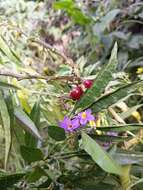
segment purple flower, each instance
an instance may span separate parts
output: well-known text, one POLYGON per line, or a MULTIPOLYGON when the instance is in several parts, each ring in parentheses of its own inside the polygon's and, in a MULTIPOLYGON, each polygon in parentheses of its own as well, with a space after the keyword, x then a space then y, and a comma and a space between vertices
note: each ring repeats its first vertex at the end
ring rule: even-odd
POLYGON ((83 112, 79 113, 77 117, 79 118, 80 124, 84 126, 85 125, 89 122, 91 121, 95 121, 95 117, 91 114, 91 109, 88 109, 83 112))
POLYGON ((59 125, 62 129, 63 127, 65 131, 72 132, 76 129, 80 127, 79 119, 77 118, 75 118, 71 120, 69 117, 65 116, 63 120, 64 121, 59 122, 59 125))

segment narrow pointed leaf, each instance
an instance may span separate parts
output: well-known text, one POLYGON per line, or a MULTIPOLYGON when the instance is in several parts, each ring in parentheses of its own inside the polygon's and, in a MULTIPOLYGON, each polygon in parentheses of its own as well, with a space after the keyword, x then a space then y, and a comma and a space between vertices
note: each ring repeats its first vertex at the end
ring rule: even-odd
MULTIPOLYGON (((37 128, 38 127, 39 129, 40 119, 40 106, 39 102, 36 102, 33 107, 31 111, 30 116, 31 120, 33 121, 37 128)), ((35 148, 33 147, 36 147, 37 143, 37 139, 32 135, 30 133, 26 132, 25 135, 25 142, 27 146, 35 148)))
POLYGON ((15 108, 14 113, 14 114, 16 118, 21 124, 20 126, 22 126, 25 130, 30 132, 31 134, 37 138, 37 139, 42 140, 42 139, 35 124, 34 123, 23 110, 19 108, 15 108))
POLYGON ((104 171, 115 174, 122 175, 123 171, 123 169, 112 157, 97 144, 96 141, 95 141, 85 133, 83 131, 82 133, 82 141, 84 150, 89 154, 92 158, 104 171))
POLYGON ((18 65, 20 64, 20 60, 13 50, 9 47, 4 38, 0 35, 0 51, 4 53, 9 59, 10 60, 18 65))
POLYGON ((143 154, 140 152, 141 153, 137 152, 131 152, 127 151, 129 152, 125 151, 127 152, 120 151, 120 152, 111 153, 111 156, 122 165, 132 164, 139 163, 143 163, 143 154))
POLYGON ((121 142, 129 140, 131 137, 118 136, 106 135, 96 135, 93 134, 89 135, 92 139, 101 141, 102 142, 110 142, 108 143, 113 142, 111 143, 117 142, 121 142))
POLYGON ((7 168, 7 164, 10 150, 11 144, 11 134, 10 123, 10 119, 7 107, 5 101, 1 92, 0 93, 0 112, 2 120, 3 128, 4 128, 5 138, 5 169, 7 168))
POLYGON ((0 81, 0 88, 12 89, 16 90, 20 89, 14 85, 4 82, 0 81))
POLYGON ((143 85, 143 81, 137 81, 139 82, 135 82, 130 84, 124 85, 124 86, 119 88, 113 92, 110 93, 100 98, 91 105, 90 108, 94 111, 92 112, 96 113, 102 110, 107 108, 112 105, 116 103, 120 100, 124 98, 137 89, 143 85))
POLYGON ((98 127, 97 129, 104 132, 112 131, 113 132, 120 132, 131 131, 135 131, 139 129, 143 129, 143 124, 140 124, 136 123, 134 124, 129 124, 116 126, 109 127, 111 126, 107 127, 98 127))
POLYGON ((117 61, 117 43, 115 43, 114 48, 113 48, 109 62, 99 73, 97 77, 94 82, 93 86, 85 92, 85 93, 77 103, 75 106, 74 111, 77 109, 81 110, 80 111, 86 108, 92 104, 92 103, 96 101, 99 96, 101 96, 102 93, 107 85, 112 79, 112 74, 116 71, 117 61))

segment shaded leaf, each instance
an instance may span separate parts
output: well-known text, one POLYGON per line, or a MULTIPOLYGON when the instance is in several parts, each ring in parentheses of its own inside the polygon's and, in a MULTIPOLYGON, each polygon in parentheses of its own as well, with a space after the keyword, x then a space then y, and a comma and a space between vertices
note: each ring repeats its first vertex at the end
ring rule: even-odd
POLYGON ((79 187, 83 189, 81 190, 88 190, 86 189, 91 190, 97 190, 95 189, 100 190, 105 190, 103 189, 110 190, 114 190, 115 189, 113 185, 108 184, 104 183, 98 183, 93 180, 83 180, 82 182, 78 182, 80 183, 76 185, 79 187))
POLYGON ((41 178, 43 176, 47 176, 47 174, 41 167, 37 166, 36 166, 33 170, 28 176, 26 179, 27 181, 31 183, 31 182, 35 182, 41 178))
POLYGON ((93 28, 93 29, 95 33, 100 35, 103 31, 104 33, 104 31, 114 19, 116 16, 120 11, 120 9, 114 9, 109 12, 103 17, 102 17, 100 22, 96 23, 94 27, 93 28))
POLYGON ((25 174, 26 173, 16 173, 14 174, 3 174, 1 175, 0 173, 0 189, 3 190, 7 190, 7 188, 13 187, 13 185, 17 183, 25 174))
POLYGON ((24 160, 28 162, 29 163, 42 160, 44 156, 43 155, 43 154, 40 149, 33 148, 26 146, 21 146, 20 149, 21 154, 24 160))
POLYGON ((50 137, 57 141, 61 141, 66 139, 64 138, 66 138, 64 129, 61 128, 57 126, 48 126, 48 133, 50 137))

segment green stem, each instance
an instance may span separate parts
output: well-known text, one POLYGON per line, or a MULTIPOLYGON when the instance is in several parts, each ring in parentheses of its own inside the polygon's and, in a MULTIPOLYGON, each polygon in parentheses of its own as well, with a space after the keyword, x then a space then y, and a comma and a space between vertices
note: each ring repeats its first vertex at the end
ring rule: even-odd
POLYGON ((126 189, 130 190, 130 188, 129 188, 131 184, 130 177, 130 171, 131 165, 128 165, 124 166, 124 174, 120 176, 120 180, 122 188, 122 190, 128 190, 126 189))

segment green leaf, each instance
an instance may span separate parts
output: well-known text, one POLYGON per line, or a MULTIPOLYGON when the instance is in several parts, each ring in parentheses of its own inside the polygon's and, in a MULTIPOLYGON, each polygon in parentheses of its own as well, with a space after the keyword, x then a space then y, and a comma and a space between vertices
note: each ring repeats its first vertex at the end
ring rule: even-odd
POLYGON ((125 151, 122 150, 118 152, 113 152, 110 154, 113 158, 114 159, 120 163, 122 165, 132 164, 141 163, 143 162, 143 156, 142 152, 139 152, 125 151))
POLYGON ((14 85, 4 82, 0 81, 0 88, 12 89, 16 90, 20 89, 14 85))
POLYGON ((27 176, 26 181, 28 181, 29 183, 33 182, 36 182, 38 180, 43 176, 47 176, 47 174, 41 167, 37 166, 31 171, 33 172, 29 172, 31 173, 27 176))
POLYGON ((75 1, 69 0, 61 0, 63 1, 55 2, 53 7, 57 10, 57 9, 61 9, 65 10, 68 14, 74 21, 75 22, 79 24, 84 25, 89 23, 91 19, 87 16, 83 14, 81 10, 78 8, 74 2, 75 1))
POLYGON ((104 171, 115 174, 121 175, 123 174, 123 170, 121 166, 106 152, 90 137, 86 134, 87 133, 82 132, 82 142, 84 150, 89 154, 92 158, 104 171))
MULTIPOLYGON (((40 121, 40 106, 39 101, 35 103, 31 111, 30 116, 31 120, 33 121, 37 128, 38 127, 39 129, 40 121)), ((37 143, 37 141, 34 136, 29 133, 26 132, 25 135, 25 142, 27 146, 32 147, 36 147, 37 143)))
POLYGON ((49 177, 48 179, 44 181, 40 181, 40 184, 36 185, 37 188, 42 190, 46 190, 50 185, 52 182, 52 181, 49 177))
POLYGON ((7 168, 7 164, 10 150, 11 144, 11 134, 10 123, 10 119, 7 107, 5 101, 1 92, 0 93, 0 112, 2 120, 3 128, 4 128, 5 138, 5 169, 7 168))
POLYGON ((126 140, 126 141, 130 139, 129 137, 119 136, 105 135, 93 135, 95 134, 91 135, 93 134, 89 135, 92 139, 99 140, 103 142, 113 142, 111 143, 118 142, 122 142, 126 140))
POLYGON ((58 2, 56 2, 53 4, 53 8, 57 10, 59 9, 70 10, 74 5, 73 0, 62 0, 58 2))
POLYGON ((121 87, 116 90, 115 91, 103 96, 93 103, 90 107, 92 109, 93 113, 96 113, 102 110, 107 108, 112 105, 116 103, 120 100, 124 98, 137 89, 143 85, 143 81, 137 81, 139 82, 135 82, 130 84, 125 85, 121 87))
POLYGON ((64 129, 61 128, 57 126, 48 126, 48 133, 50 137, 57 141, 61 141, 66 139, 64 138, 66 138, 64 129))
POLYGON ((35 126, 36 124, 39 129, 40 121, 40 103, 38 100, 34 105, 31 111, 30 116, 30 117, 35 124, 35 126))
POLYGON ((14 125, 14 109, 13 102, 12 98, 13 98, 11 93, 8 91, 7 93, 5 92, 4 94, 5 102, 7 106, 8 111, 10 118, 10 122, 11 130, 14 125))
POLYGON ((71 10, 70 9, 69 14, 75 22, 76 23, 81 25, 85 25, 89 23, 90 23, 90 18, 83 14, 80 9, 76 8, 75 8, 71 10))
POLYGON ((0 189, 3 190, 7 190, 7 188, 12 188, 14 184, 15 184, 26 174, 24 173, 16 173, 14 174, 0 174, 0 189))
POLYGON ((43 154, 40 149, 28 147, 29 146, 20 146, 20 151, 23 158, 23 159, 29 163, 37 161, 43 160, 43 156, 44 158, 43 154))
POLYGON ((140 124, 136 123, 134 124, 129 124, 116 126, 108 127, 98 127, 97 130, 105 132, 111 131, 114 132, 121 132, 130 131, 134 131, 140 129, 142 129, 143 128, 143 124, 140 124))
POLYGON ((77 185, 79 187, 83 189, 81 190, 88 190, 86 189, 91 190, 105 190, 103 189, 110 190, 115 190, 114 186, 106 183, 98 183, 94 180, 93 179, 90 179, 86 180, 80 180, 77 185))
POLYGON ((84 95, 81 98, 76 104, 74 108, 74 111, 79 108, 78 112, 83 110, 90 106, 92 103, 96 101, 99 96, 101 96, 101 94, 104 90, 107 85, 111 80, 112 78, 112 74, 116 71, 117 61, 117 43, 115 43, 114 48, 113 48, 109 62, 99 73, 97 77, 94 81, 94 83, 92 87, 86 91, 84 95))
POLYGON ((102 18, 100 21, 101 22, 96 23, 94 27, 93 28, 94 31, 96 35, 99 34, 99 35, 103 32, 104 32, 105 29, 109 27, 109 24, 113 21, 116 16, 120 11, 120 9, 114 9, 109 12, 103 17, 102 18))
POLYGON ((39 133, 37 129, 37 128, 34 123, 28 116, 21 108, 15 108, 14 110, 14 114, 16 118, 20 123, 21 124, 20 126, 24 128, 24 130, 28 131, 29 132, 38 139, 42 141, 42 138, 39 133))
POLYGON ((20 61, 21 63, 20 58, 18 58, 14 51, 9 47, 4 38, 4 36, 3 38, 0 34, 0 51, 2 51, 9 59, 10 60, 17 64, 18 65, 20 65, 20 61))

